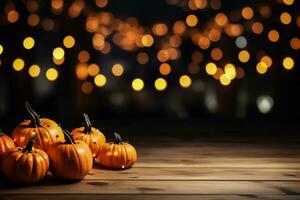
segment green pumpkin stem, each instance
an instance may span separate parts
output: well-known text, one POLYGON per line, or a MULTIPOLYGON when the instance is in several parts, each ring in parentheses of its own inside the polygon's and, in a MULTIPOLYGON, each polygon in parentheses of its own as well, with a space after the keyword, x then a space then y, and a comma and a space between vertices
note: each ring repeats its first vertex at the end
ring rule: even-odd
POLYGON ((118 133, 114 132, 115 140, 115 144, 122 144, 123 142, 121 137, 118 133))
POLYGON ((84 131, 86 134, 90 134, 92 130, 92 125, 90 120, 87 114, 85 113, 83 113, 84 119, 84 124, 85 128, 84 126, 84 131))
POLYGON ((65 140, 64 144, 75 144, 75 142, 73 138, 68 130, 63 130, 64 136, 65 136, 65 140))
POLYGON ((23 150, 23 153, 28 153, 26 152, 32 153, 32 149, 33 145, 38 138, 38 136, 34 135, 36 136, 31 137, 30 139, 23 150))
POLYGON ((26 101, 25 103, 25 107, 27 111, 31 116, 32 120, 31 118, 30 126, 33 127, 38 128, 36 127, 41 127, 41 123, 39 117, 40 116, 36 113, 37 112, 33 110, 30 105, 29 102, 26 101))

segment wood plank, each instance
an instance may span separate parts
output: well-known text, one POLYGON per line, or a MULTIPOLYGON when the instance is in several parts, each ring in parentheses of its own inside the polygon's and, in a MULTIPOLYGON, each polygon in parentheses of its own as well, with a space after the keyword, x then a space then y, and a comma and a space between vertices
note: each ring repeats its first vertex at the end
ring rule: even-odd
POLYGON ((139 157, 137 162, 134 167, 170 167, 168 168, 175 167, 187 167, 192 168, 196 167, 215 168, 300 168, 300 157, 296 158, 283 157, 277 158, 268 157, 264 158, 262 157, 258 158, 254 157, 208 157, 191 158, 181 157, 173 158, 163 157, 157 158, 148 156, 146 157, 139 157))
POLYGON ((177 168, 150 168, 152 167, 144 168, 139 168, 135 167, 125 170, 110 170, 96 167, 92 169, 92 171, 84 178, 91 180, 97 179, 110 180, 174 180, 266 180, 270 181, 283 180, 290 180, 294 181, 296 180, 300 181, 300 169, 288 169, 256 168, 214 168, 200 168, 196 167, 192 168, 181 167, 177 168))
POLYGON ((22 186, 17 187, 13 184, 2 183, 0 186, 0 194, 79 194, 179 194, 226 195, 300 195, 300 181, 179 181, 123 181, 121 180, 117 181, 95 180, 83 180, 75 183, 63 183, 56 181, 49 181, 41 184, 22 186))
POLYGON ((136 200, 140 199, 145 200, 151 200, 155 199, 162 200, 200 200, 198 199, 205 200, 252 200, 256 199, 273 200, 299 200, 299 195, 154 195, 138 195, 140 194, 132 195, 95 195, 87 194, 83 195, 77 194, 73 195, 63 194, 58 194, 52 195, 54 194, 40 195, 41 194, 35 195, 19 195, 16 194, 12 195, 0 195, 0 199, 19 200, 47 199, 50 200, 79 200, 83 199, 96 200, 129 200, 127 199, 136 200))

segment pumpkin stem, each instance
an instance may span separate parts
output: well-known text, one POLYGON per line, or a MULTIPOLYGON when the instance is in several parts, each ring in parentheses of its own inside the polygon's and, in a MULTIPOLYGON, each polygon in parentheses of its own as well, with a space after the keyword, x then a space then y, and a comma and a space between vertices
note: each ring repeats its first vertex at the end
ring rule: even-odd
POLYGON ((84 119, 84 123, 85 129, 84 127, 84 132, 87 134, 91 133, 92 129, 92 125, 90 120, 87 114, 85 113, 83 113, 84 119))
POLYGON ((0 127, 0 136, 4 135, 4 133, 0 127))
POLYGON ((68 130, 63 130, 63 132, 66 137, 65 136, 65 140, 64 144, 75 144, 75 142, 73 138, 68 130))
POLYGON ((118 133, 114 132, 115 138, 115 144, 122 144, 123 142, 121 137, 118 133))
POLYGON ((40 116, 36 113, 37 112, 33 110, 30 105, 29 102, 26 101, 25 103, 25 107, 27 111, 31 116, 32 118, 30 124, 30 126, 37 128, 37 127, 41 127, 41 123, 39 117, 40 116))
POLYGON ((23 150, 23 153, 28 153, 26 152, 32 153, 32 149, 33 145, 38 138, 38 136, 36 135, 30 138, 30 139, 23 150))

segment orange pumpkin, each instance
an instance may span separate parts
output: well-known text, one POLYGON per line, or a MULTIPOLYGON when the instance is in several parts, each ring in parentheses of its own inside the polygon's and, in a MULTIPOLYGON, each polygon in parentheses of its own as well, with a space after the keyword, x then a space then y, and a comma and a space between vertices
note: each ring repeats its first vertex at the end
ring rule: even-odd
POLYGON ((89 147, 85 142, 81 141, 75 141, 72 137, 68 131, 64 131, 65 137, 66 139, 64 143, 56 143, 51 145, 48 150, 48 153, 50 161, 50 170, 54 176, 61 179, 70 180, 78 180, 82 179, 89 173, 92 168, 93 162, 93 158, 92 153, 89 147))
POLYGON ((84 127, 77 128, 72 131, 71 134, 74 138, 76 140, 81 140, 88 144, 92 152, 93 156, 93 157, 97 157, 103 145, 105 144, 106 140, 104 134, 97 129, 93 127, 92 126, 89 118, 87 114, 84 113, 84 127))
POLYGON ((10 150, 3 155, 3 159, 2 166, 3 174, 10 180, 15 182, 28 183, 34 183, 39 181, 43 179, 46 175, 48 171, 49 167, 49 162, 48 155, 44 151, 39 149, 33 148, 33 145, 37 137, 32 137, 24 148, 20 147, 16 147, 10 150))
POLYGON ((57 123, 52 120, 45 118, 39 118, 39 116, 30 106, 28 102, 26 102, 25 105, 26 109, 31 116, 31 120, 26 120, 18 125, 14 130, 12 134, 12 137, 16 145, 17 146, 22 147, 26 144, 27 144, 30 138, 34 136, 38 136, 39 139, 34 143, 34 147, 41 149, 45 151, 47 150, 50 144, 64 141, 64 135, 61 128, 60 127, 57 123))
POLYGON ((137 159, 137 153, 135 148, 131 145, 129 143, 123 142, 119 134, 115 133, 114 132, 115 138, 115 142, 113 143, 106 143, 103 147, 98 157, 100 164, 108 168, 119 169, 123 169, 131 167, 136 161, 137 159))
POLYGON ((12 139, 8 136, 3 133, 1 129, 0 130, 0 170, 1 168, 2 155, 10 149, 14 148, 15 146, 15 145, 12 139))

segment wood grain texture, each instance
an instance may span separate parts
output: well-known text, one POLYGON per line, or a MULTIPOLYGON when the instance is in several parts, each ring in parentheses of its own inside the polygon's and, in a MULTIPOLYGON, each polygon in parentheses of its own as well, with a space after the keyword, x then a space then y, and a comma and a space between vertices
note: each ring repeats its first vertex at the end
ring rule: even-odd
POLYGON ((176 140, 170 141, 164 139, 156 142, 140 142, 135 144, 139 153, 136 165, 128 170, 109 170, 104 168, 96 162, 93 169, 81 182, 62 182, 54 179, 50 176, 40 183, 32 185, 18 185, 8 182, 0 176, 0 199, 80 199, 84 198, 93 199, 146 199, 160 199, 164 200, 171 199, 207 199, 212 200, 229 199, 234 200, 239 199, 243 200, 254 199, 300 199, 300 146, 296 141, 286 142, 280 142, 276 140, 269 142, 261 141, 249 142, 245 141, 241 142, 232 140, 228 141, 197 141, 180 142, 176 140))

